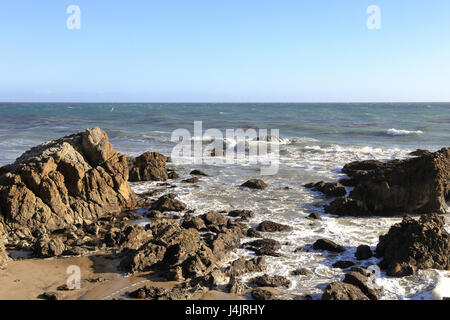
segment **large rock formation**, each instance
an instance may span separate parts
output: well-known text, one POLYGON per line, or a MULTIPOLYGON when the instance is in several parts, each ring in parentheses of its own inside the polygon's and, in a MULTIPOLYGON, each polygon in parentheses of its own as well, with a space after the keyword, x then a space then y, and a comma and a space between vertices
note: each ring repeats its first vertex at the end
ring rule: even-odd
POLYGON ((389 231, 386 235, 381 236, 376 249, 376 255, 383 258, 381 265, 382 269, 387 269, 387 274, 391 276, 395 276, 399 277, 413 274, 418 269, 426 269, 431 268, 445 270, 450 270, 450 236, 444 227, 444 219, 436 213, 423 215, 418 221, 408 216, 404 218, 402 222, 391 227, 389 231))
POLYGON ((3 227, 0 223, 0 270, 6 268, 9 258, 8 254, 5 249, 4 243, 6 239, 6 236, 3 229, 3 227))
POLYGON ((165 167, 166 163, 168 159, 167 157, 156 152, 145 152, 145 153, 136 158, 128 157, 129 173, 129 182, 150 181, 164 181, 168 179, 168 173, 165 167))
POLYGON ((347 198, 339 198, 324 208, 328 213, 340 215, 352 215, 356 216, 371 215, 389 216, 394 215, 402 215, 410 213, 416 214, 432 212, 445 213, 448 209, 446 202, 450 200, 450 148, 446 148, 434 153, 423 153, 419 156, 414 158, 384 162, 372 160, 352 162, 344 166, 343 171, 351 178, 340 181, 347 186, 356 186, 347 198))
POLYGON ((135 196, 128 184, 128 171, 127 160, 125 156, 117 153, 110 144, 107 134, 99 128, 95 128, 67 136, 57 140, 44 143, 26 152, 13 163, 0 169, 0 216, 3 220, 8 232, 19 229, 32 231, 39 230, 39 234, 64 228, 73 225, 98 218, 110 213, 117 212, 126 207, 133 207, 136 202, 135 196))

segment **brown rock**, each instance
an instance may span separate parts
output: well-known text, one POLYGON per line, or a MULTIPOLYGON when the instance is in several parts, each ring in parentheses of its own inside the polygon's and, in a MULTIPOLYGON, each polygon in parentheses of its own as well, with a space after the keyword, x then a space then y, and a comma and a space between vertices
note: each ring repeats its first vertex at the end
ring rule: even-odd
POLYGON ((186 210, 186 205, 182 202, 174 198, 177 196, 174 194, 169 194, 161 197, 155 202, 152 205, 152 210, 157 210, 161 212, 171 211, 175 211, 177 212, 186 210))
POLYGON ((253 189, 265 189, 268 185, 263 181, 259 179, 252 179, 245 182, 245 183, 240 186, 245 187, 253 189))
POLYGON ((370 300, 358 287, 351 284, 338 281, 339 282, 334 282, 327 286, 322 296, 322 300, 370 300))
POLYGON ((260 287, 283 287, 287 288, 290 286, 291 282, 286 278, 282 276, 277 275, 273 276, 270 276, 266 274, 263 275, 258 277, 253 278, 252 281, 254 284, 260 287))
POLYGON ((264 289, 258 288, 252 290, 251 293, 252 298, 256 300, 272 300, 274 299, 274 295, 271 291, 264 289))
POLYGON ((358 260, 365 260, 370 258, 374 255, 373 254, 370 247, 367 245, 361 245, 359 246, 358 246, 356 251, 355 256, 358 260))
POLYGON ((265 259, 262 257, 257 257, 252 259, 246 260, 242 257, 230 263, 232 264, 227 268, 226 273, 231 276, 239 276, 248 273, 252 273, 261 272, 265 270, 267 266, 265 259))
POLYGON ((270 221, 263 221, 258 225, 256 229, 259 231, 264 232, 286 232, 291 231, 294 229, 290 226, 281 224, 270 221))
POLYGON ((318 250, 325 250, 327 251, 340 253, 345 251, 345 248, 337 244, 330 240, 324 239, 318 239, 313 245, 313 249, 318 250))
POLYGON ((309 184, 305 185, 306 188, 310 188, 317 191, 321 192, 328 196, 336 197, 345 196, 346 192, 345 188, 342 184, 338 183, 328 183, 321 181, 314 184, 309 184))
POLYGON ((168 158, 156 152, 145 152, 145 153, 135 158, 128 157, 129 173, 129 181, 133 182, 146 181, 164 181, 168 179, 168 174, 165 166, 168 158))

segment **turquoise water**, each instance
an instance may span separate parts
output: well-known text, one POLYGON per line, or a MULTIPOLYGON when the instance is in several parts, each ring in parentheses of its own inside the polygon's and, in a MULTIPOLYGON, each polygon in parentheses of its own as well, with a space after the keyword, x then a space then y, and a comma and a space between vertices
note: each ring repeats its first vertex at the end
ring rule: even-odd
POLYGON ((168 153, 172 145, 167 143, 172 131, 178 128, 186 128, 193 132, 193 122, 203 120, 203 129, 216 128, 223 130, 229 128, 256 128, 279 129, 281 138, 308 138, 315 139, 319 145, 333 144, 408 149, 422 148, 435 149, 448 145, 450 134, 450 103, 410 103, 398 104, 394 103, 348 104, 164 104, 90 104, 64 103, 52 104, 46 103, 0 103, 0 163, 4 164, 12 161, 25 150, 41 142, 52 139, 89 127, 97 126, 106 130, 117 149, 123 152, 136 153, 146 148, 168 153), (394 131, 388 134, 388 129, 407 130, 398 132, 394 131))

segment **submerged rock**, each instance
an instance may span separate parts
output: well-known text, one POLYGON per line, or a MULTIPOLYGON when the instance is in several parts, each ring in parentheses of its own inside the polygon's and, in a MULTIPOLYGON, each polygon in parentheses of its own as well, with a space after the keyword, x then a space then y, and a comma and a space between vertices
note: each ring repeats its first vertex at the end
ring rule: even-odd
POLYGON ((241 187, 244 187, 254 189, 259 189, 261 190, 267 188, 268 185, 263 181, 259 179, 251 179, 242 184, 241 187))
POLYGON ((64 137, 60 139, 44 143, 27 151, 12 164, 1 168, 0 185, 0 213, 9 232, 21 228, 32 230, 40 229, 44 232, 48 232, 98 218, 136 204, 135 196, 128 184, 128 168, 126 156, 117 153, 110 144, 107 134, 99 128, 95 128, 64 137))
POLYGON ((421 216, 418 221, 408 216, 404 218, 402 222, 392 226, 387 234, 380 236, 379 242, 376 248, 376 255, 383 259, 380 265, 382 269, 387 269, 387 274, 391 276, 400 277, 413 274, 419 269, 429 269, 450 270, 450 237, 444 226, 444 219, 436 213, 421 216))
POLYGON ((146 181, 164 181, 168 179, 168 174, 165 166, 168 158, 156 152, 145 152, 145 153, 135 158, 128 157, 129 175, 129 181, 133 182, 146 181))

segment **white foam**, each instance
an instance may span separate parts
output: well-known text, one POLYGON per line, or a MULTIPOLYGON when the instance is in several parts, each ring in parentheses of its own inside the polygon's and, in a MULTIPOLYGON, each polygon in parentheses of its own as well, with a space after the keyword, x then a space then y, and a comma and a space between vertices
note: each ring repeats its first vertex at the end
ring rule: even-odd
POLYGON ((404 130, 394 129, 396 128, 393 128, 389 129, 385 132, 389 135, 397 136, 408 135, 418 135, 423 134, 423 132, 419 130, 415 131, 404 130))

